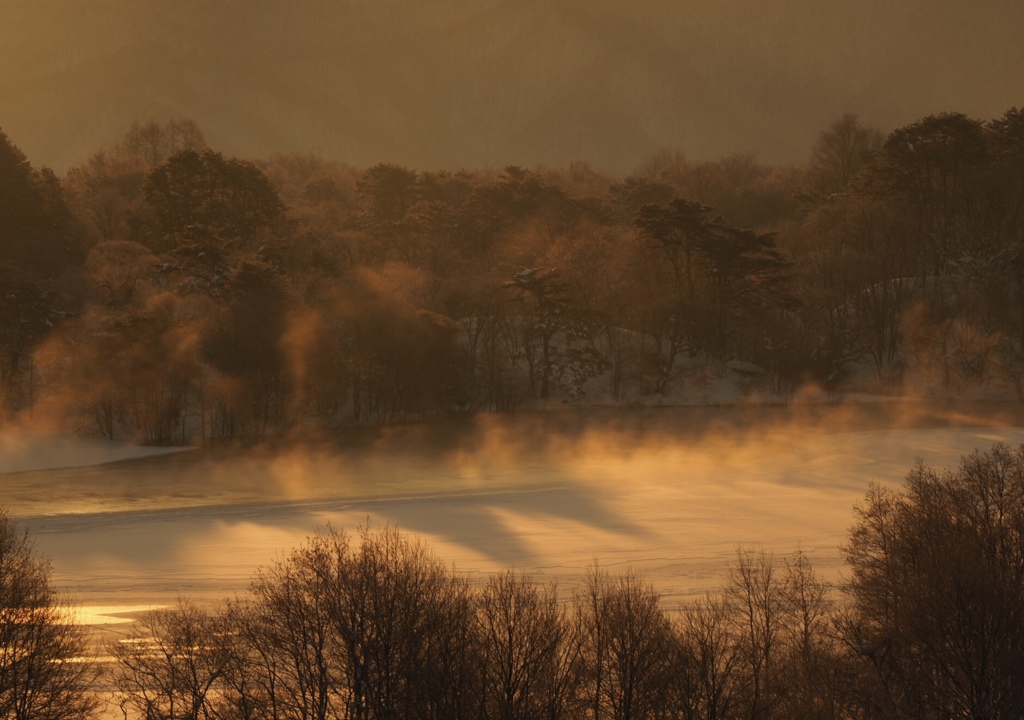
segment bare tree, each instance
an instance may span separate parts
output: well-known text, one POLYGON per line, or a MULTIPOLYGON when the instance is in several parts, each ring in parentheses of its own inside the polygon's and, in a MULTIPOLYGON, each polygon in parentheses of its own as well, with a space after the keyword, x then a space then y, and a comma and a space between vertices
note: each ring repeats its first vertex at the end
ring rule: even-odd
POLYGON ((87 641, 83 628, 75 623, 73 611, 62 603, 50 583, 50 567, 46 561, 37 556, 27 534, 21 530, 0 509, 0 718, 7 720, 74 720, 90 717, 97 704, 91 691, 98 672, 88 654, 87 641))
POLYGON ((227 655, 224 676, 217 704, 218 715, 226 720, 259 720, 287 717, 280 709, 278 689, 280 676, 287 657, 264 639, 271 635, 272 621, 249 598, 228 602, 224 618, 228 628, 223 638, 227 655))
POLYGON ((484 664, 484 709, 486 717, 501 720, 543 717, 545 705, 545 680, 557 662, 558 643, 563 618, 558 606, 555 587, 537 588, 529 576, 510 570, 491 577, 479 596, 479 622, 484 664))
POLYGON ((847 190, 854 178, 875 158, 882 146, 884 139, 883 133, 876 128, 862 126, 857 115, 846 113, 834 121, 819 136, 813 148, 809 164, 810 189, 816 199, 824 199, 847 190))
POLYGON ((639 574, 629 569, 609 585, 606 597, 606 619, 608 623, 607 668, 608 680, 605 684, 604 701, 610 717, 616 720, 640 720, 657 717, 667 701, 673 642, 673 631, 667 616, 661 607, 660 597, 651 585, 643 582, 639 574))
POLYGON ((583 646, 584 684, 582 690, 591 719, 610 718, 614 720, 638 720, 657 716, 670 700, 670 678, 675 647, 675 635, 669 619, 661 607, 659 594, 632 569, 614 580, 596 566, 588 573, 584 590, 576 595, 583 646))
POLYGON ((800 550, 784 560, 782 572, 783 616, 781 660, 779 664, 780 716, 788 718, 812 718, 831 719, 851 716, 853 698, 849 690, 853 683, 854 674, 849 654, 841 643, 836 632, 838 613, 832 588, 815 574, 808 557, 800 550))
POLYGON ((964 458, 956 471, 939 472, 920 464, 909 473, 902 491, 873 488, 857 512, 857 522, 844 549, 852 575, 847 589, 852 607, 844 626, 846 642, 863 660, 865 696, 860 700, 882 717, 931 717, 1011 718, 1024 714, 1024 674, 1020 660, 1024 647, 1024 445, 1015 450, 999 443, 986 453, 976 452, 964 458))
POLYGON ((685 681, 676 701, 684 717, 712 720, 734 717, 733 709, 736 704, 736 689, 739 659, 736 644, 730 627, 729 608, 722 598, 709 594, 683 611, 679 631, 683 650, 676 685, 685 681))
POLYGON ((304 547, 297 549, 285 560, 259 571, 250 588, 250 608, 240 608, 238 627, 248 649, 253 663, 236 665, 236 672, 253 674, 248 681, 244 675, 231 680, 239 703, 243 702, 243 691, 250 697, 244 703, 262 704, 272 717, 299 720, 321 720, 338 716, 335 711, 346 702, 338 695, 339 669, 334 667, 335 637, 329 610, 330 599, 337 591, 339 571, 347 560, 349 549, 347 535, 333 532, 315 536, 304 547))
POLYGON ((469 607, 458 598, 464 591, 442 564, 420 543, 403 536, 396 528, 389 526, 375 532, 365 527, 360 532, 360 544, 346 559, 338 579, 337 589, 328 596, 328 612, 339 644, 350 718, 413 718, 433 704, 435 698, 430 678, 439 672, 449 682, 459 674, 437 666, 433 649, 440 646, 449 621, 457 628, 466 623, 467 617, 449 617, 446 611, 465 612, 469 607))
POLYGON ((215 717, 215 696, 228 667, 230 656, 225 638, 226 628, 222 617, 181 599, 175 607, 152 611, 143 616, 133 633, 114 642, 111 647, 111 653, 117 662, 112 681, 118 692, 118 702, 123 711, 133 710, 141 718, 159 717, 169 720, 206 720, 215 717))
POLYGON ((744 713, 753 720, 773 716, 776 697, 775 681, 778 670, 778 655, 783 626, 784 608, 783 582, 773 556, 765 552, 739 548, 735 564, 730 569, 729 580, 725 590, 740 656, 740 670, 743 693, 744 713))
POLYGON ((588 716, 594 720, 604 717, 602 710, 602 700, 608 680, 605 669, 608 646, 609 623, 606 597, 610 579, 607 572, 595 563, 588 568, 583 587, 574 590, 573 598, 582 649, 582 664, 584 676, 583 692, 588 708, 588 716))

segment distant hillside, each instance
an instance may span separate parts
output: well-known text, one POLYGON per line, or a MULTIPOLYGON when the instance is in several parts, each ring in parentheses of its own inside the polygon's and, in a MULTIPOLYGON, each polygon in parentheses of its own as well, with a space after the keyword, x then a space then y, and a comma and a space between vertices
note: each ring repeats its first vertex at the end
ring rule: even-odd
POLYGON ((817 0, 696 2, 583 0, 302 0, 286 3, 270 0, 0 0, 4 18, 0 30, 0 126, 36 164, 63 170, 117 139, 132 121, 186 116, 196 119, 213 145, 231 154, 254 156, 305 150, 360 165, 385 159, 423 168, 564 162, 584 157, 603 169, 626 173, 657 148, 679 149, 692 158, 708 158, 735 151, 756 151, 767 161, 802 160, 816 133, 841 112, 852 111, 887 130, 930 113, 953 109, 986 119, 1024 102, 1024 5, 1006 0, 915 0, 844 3, 817 0))

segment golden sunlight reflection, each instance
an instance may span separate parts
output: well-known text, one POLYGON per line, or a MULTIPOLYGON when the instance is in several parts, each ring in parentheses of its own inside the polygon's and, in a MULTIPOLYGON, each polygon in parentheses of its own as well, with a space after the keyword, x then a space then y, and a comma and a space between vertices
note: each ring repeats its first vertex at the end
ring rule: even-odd
POLYGON ((93 626, 126 624, 134 622, 138 615, 144 613, 163 608, 167 605, 85 605, 75 609, 74 619, 78 624, 93 626))

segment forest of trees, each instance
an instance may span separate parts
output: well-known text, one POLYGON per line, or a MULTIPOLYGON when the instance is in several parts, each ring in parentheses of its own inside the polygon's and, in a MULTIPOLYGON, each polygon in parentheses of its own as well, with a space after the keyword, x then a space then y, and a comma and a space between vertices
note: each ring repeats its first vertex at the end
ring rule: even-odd
POLYGON ((330 433, 345 426, 407 422, 480 411, 510 411, 538 401, 634 402, 662 395, 683 396, 701 379, 741 366, 751 391, 784 397, 807 384, 833 393, 848 388, 955 395, 975 389, 1024 398, 1024 111, 1013 109, 988 122, 951 112, 928 117, 885 135, 847 114, 823 130, 805 165, 769 167, 744 152, 698 163, 668 151, 648 158, 627 178, 608 177, 580 161, 567 167, 433 172, 382 163, 362 170, 302 154, 254 161, 226 157, 208 146, 194 121, 135 123, 122 140, 61 177, 32 165, 11 140, 0 132, 0 420, 20 415, 53 419, 69 430, 160 443, 330 433))
POLYGON ((83 630, 69 622, 28 539, 0 514, 0 717, 15 720, 85 720, 107 699, 127 718, 153 720, 461 720, 725 720, 960 718, 1010 720, 1024 711, 1024 447, 997 446, 965 457, 953 472, 916 466, 900 489, 872 488, 859 508, 845 548, 849 577, 837 587, 821 581, 802 552, 784 557, 740 547, 721 590, 670 609, 655 589, 632 570, 615 575, 594 564, 574 589, 539 584, 513 569, 473 580, 447 567, 422 544, 390 527, 349 533, 329 528, 255 574, 247 593, 216 608, 187 601, 148 613, 99 652, 109 656, 100 668, 83 649, 83 630))

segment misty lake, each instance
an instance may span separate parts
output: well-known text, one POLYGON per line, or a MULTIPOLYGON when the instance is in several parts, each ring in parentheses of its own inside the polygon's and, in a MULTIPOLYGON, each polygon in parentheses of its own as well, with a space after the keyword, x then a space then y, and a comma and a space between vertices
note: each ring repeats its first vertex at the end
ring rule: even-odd
MULTIPOLYGON (((1001 442, 1024 443, 1017 406, 942 410, 893 404, 876 408, 758 409, 678 409, 656 413, 537 414, 479 421, 448 432, 410 428, 366 434, 356 442, 239 450, 210 448, 124 459, 112 463, 2 473, 3 505, 32 532, 38 549, 52 560, 54 583, 94 614, 173 602, 179 597, 211 602, 241 593, 258 567, 275 561, 327 523, 354 531, 360 524, 391 524, 418 536, 459 571, 477 577, 510 565, 571 586, 594 560, 612 570, 633 566, 662 591, 670 603, 718 586, 738 546, 761 547, 783 554, 802 548, 822 576, 835 580, 843 568, 840 547, 870 482, 898 485, 917 459, 934 466, 954 466, 963 454, 1001 442)), ((95 463, 98 455, 83 454, 82 462, 95 463)), ((82 443, 95 454, 97 443, 82 443)))

